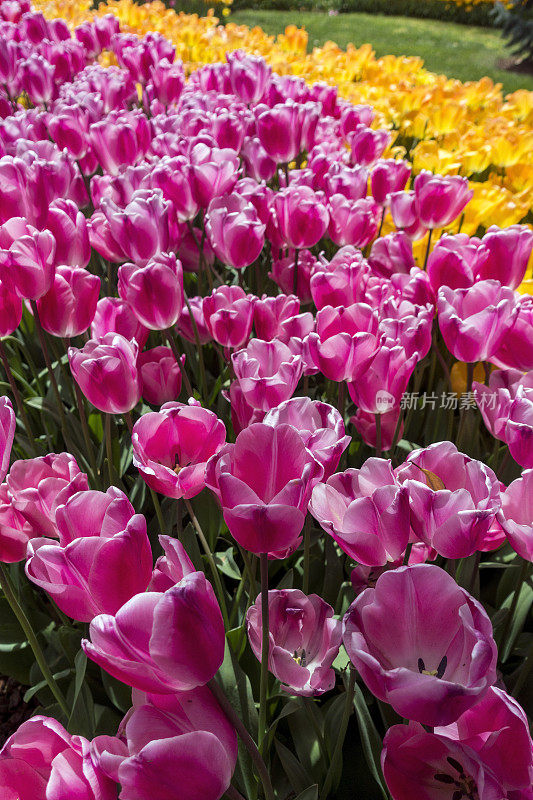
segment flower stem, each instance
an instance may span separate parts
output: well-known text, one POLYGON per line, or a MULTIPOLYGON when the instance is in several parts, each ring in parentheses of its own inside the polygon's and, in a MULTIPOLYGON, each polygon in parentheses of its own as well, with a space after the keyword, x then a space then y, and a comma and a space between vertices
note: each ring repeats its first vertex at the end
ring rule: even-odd
POLYGON ((65 715, 67 722, 70 716, 70 711, 64 696, 54 678, 29 620, 24 610, 17 599, 13 585, 4 564, 0 563, 0 585, 3 591, 5 597, 18 620, 21 626, 33 652, 37 663, 53 695, 65 715))
POLYGON ((426 251, 425 256, 424 265, 423 269, 426 270, 428 258, 429 258, 431 242, 432 239, 433 229, 429 229, 429 233, 428 238, 426 251))
POLYGON ((298 284, 298 269, 299 251, 296 247, 295 252, 294 268, 293 283, 293 294, 298 296, 297 292, 298 284))
POLYGON ((310 541, 311 527, 309 514, 307 514, 304 525, 304 551, 303 574, 303 590, 304 594, 308 594, 309 588, 310 557, 310 541))
POLYGON ((186 371, 185 366, 181 361, 181 355, 178 347, 170 328, 166 332, 166 337, 176 360, 182 376, 188 396, 193 398, 193 389, 186 371))
POLYGON ((348 725, 349 719, 352 709, 355 687, 355 669, 350 664, 350 672, 349 683, 346 692, 345 705, 335 746, 331 759, 330 765, 324 782, 320 796, 321 800, 327 800, 330 795, 340 759, 348 725))
POLYGON ((17 409, 21 417, 29 442, 29 446, 33 456, 36 456, 35 442, 35 438, 19 391, 10 367, 8 357, 1 339, 0 341, 0 360, 1 360, 16 403, 17 409))
POLYGON ((501 656, 500 660, 503 660, 503 656, 505 652, 513 618, 516 610, 522 587, 528 576, 530 566, 530 562, 522 559, 522 564, 515 588, 512 600, 506 618, 503 630, 498 642, 498 647, 501 656))
POLYGON ((198 535, 208 561, 213 577, 224 622, 226 631, 229 629, 229 621, 223 585, 208 542, 202 529, 197 519, 191 504, 187 498, 183 498, 192 523, 198 535))
POLYGON ((261 663, 260 680, 260 698, 259 717, 258 740, 259 749, 262 754, 267 733, 267 697, 268 681, 269 643, 269 616, 268 593, 268 554, 263 552, 260 556, 261 598, 262 634, 261 663))
POLYGON ((375 414, 376 430, 376 456, 381 459, 382 453, 382 446, 381 415, 377 413, 375 414))

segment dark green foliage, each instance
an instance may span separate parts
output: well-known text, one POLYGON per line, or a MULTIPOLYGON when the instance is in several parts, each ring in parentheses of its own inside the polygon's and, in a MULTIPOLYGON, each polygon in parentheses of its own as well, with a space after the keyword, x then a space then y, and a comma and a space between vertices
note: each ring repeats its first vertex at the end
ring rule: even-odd
POLYGON ((496 5, 493 12, 494 23, 502 29, 502 35, 507 42, 511 52, 523 62, 533 62, 533 0, 512 0, 511 5, 506 8, 500 1, 496 5))

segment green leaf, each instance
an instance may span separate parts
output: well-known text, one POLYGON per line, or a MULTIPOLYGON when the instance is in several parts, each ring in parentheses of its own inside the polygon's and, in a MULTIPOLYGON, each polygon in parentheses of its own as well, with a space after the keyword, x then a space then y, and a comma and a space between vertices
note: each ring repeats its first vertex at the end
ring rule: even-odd
MULTIPOLYGON (((500 659, 504 662, 508 659, 513 649, 513 646, 524 625, 533 604, 533 592, 532 577, 528 582, 524 581, 522 585, 505 645, 500 659)), ((504 604, 504 608, 509 608, 513 599, 512 593, 506 600, 504 604)))
POLYGON ((287 777, 294 792, 301 793, 306 792, 311 786, 315 785, 313 779, 290 750, 277 740, 274 741, 275 748, 283 769, 287 777))
POLYGON ((282 578, 277 587, 278 590, 283 589, 292 589, 294 582, 294 570, 291 568, 285 572, 282 578))
POLYGON ((131 687, 127 686, 110 675, 105 670, 101 669, 102 684, 110 700, 121 712, 126 713, 131 706, 131 698, 132 692, 131 687))
POLYGON ((214 555, 214 559, 218 569, 225 575, 235 580, 241 580, 241 573, 235 561, 232 546, 224 552, 216 552, 214 555))
MULTIPOLYGON (((24 702, 28 703, 34 695, 43 689, 48 685, 46 680, 42 680, 35 685, 29 688, 25 693, 23 698, 24 702)), ((53 676, 56 681, 58 681, 70 675, 72 671, 70 668, 56 673, 53 676)))
POLYGON ((319 788, 317 784, 315 784, 307 789, 300 793, 294 800, 318 800, 318 790, 319 788))
POLYGON ((73 733, 83 733, 91 739, 94 731, 94 719, 89 709, 92 704, 92 695, 90 702, 85 692, 80 696, 85 676, 87 664, 87 658, 83 650, 80 649, 76 655, 74 662, 75 674, 74 680, 69 688, 68 697, 71 712, 68 723, 68 730, 73 733))
POLYGON ((381 771, 380 763, 382 748, 382 741, 371 717, 361 689, 356 682, 354 697, 354 706, 359 728, 363 752, 365 757, 365 760, 374 779, 378 785, 385 800, 388 800, 389 796, 385 786, 381 771))

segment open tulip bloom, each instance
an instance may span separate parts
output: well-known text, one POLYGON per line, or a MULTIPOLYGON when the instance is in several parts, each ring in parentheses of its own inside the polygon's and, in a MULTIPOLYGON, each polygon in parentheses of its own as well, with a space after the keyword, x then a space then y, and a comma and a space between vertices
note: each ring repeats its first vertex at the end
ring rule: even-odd
MULTIPOLYGON (((307 33, 291 25, 277 39, 241 26, 132 0, 104 3, 96 12, 73 0, 0 1, 0 373, 0 666, 8 715, 0 713, 0 800, 332 800, 356 795, 367 800, 532 800, 533 750, 527 714, 531 714, 533 511, 533 325, 530 134, 531 92, 503 95, 489 80, 464 85, 427 72, 418 59, 374 58, 369 48, 307 48, 307 33)), ((220 0, 224 17, 232 0, 220 0)))

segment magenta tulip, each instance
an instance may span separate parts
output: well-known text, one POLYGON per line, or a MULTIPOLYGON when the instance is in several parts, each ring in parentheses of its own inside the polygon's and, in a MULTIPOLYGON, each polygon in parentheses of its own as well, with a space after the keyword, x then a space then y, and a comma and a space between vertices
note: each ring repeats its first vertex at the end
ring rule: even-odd
POLYGON ((397 273, 409 274, 416 265, 414 260, 412 242, 408 235, 404 231, 399 231, 379 238, 374 241, 368 258, 368 262, 374 272, 384 277, 388 278, 397 273))
POLYGON ((349 166, 335 161, 329 168, 325 174, 324 179, 324 188, 329 199, 338 194, 344 196, 347 200, 356 201, 366 198, 368 185, 368 172, 366 168, 358 165, 354 166, 349 166))
POLYGON ((530 334, 533 323, 533 295, 521 295, 516 298, 518 311, 514 325, 507 330, 496 352, 491 358, 491 362, 500 368, 509 369, 515 369, 525 372, 533 370, 533 339, 530 334))
POLYGON ((528 469, 523 471, 520 477, 512 482, 501 494, 502 508, 498 515, 499 521, 511 546, 524 560, 533 562, 533 518, 532 514, 533 488, 533 469, 528 469))
POLYGON ((277 104, 272 108, 262 111, 256 119, 257 134, 261 144, 268 155, 278 164, 289 163, 299 154, 301 147, 301 114, 299 105, 289 100, 287 102, 277 104))
POLYGON ((3 280, 5 273, 19 295, 24 298, 35 300, 45 294, 50 288, 53 282, 55 265, 55 251, 56 247, 53 235, 47 230, 39 231, 20 217, 12 217, 0 227, 0 265, 3 280))
POLYGON ((377 233, 382 211, 379 205, 371 198, 365 198, 355 201, 349 200, 342 195, 336 194, 329 198, 329 225, 328 230, 330 237, 334 243, 340 246, 351 245, 363 249, 374 239, 377 233))
POLYGON ((41 324, 45 331, 57 337, 68 338, 80 335, 88 329, 92 322, 96 312, 100 288, 100 278, 81 267, 60 266, 56 268, 53 283, 49 291, 37 300, 37 307, 41 324))
POLYGON ((98 162, 106 173, 117 175, 125 165, 133 165, 142 159, 149 145, 151 136, 148 120, 140 112, 110 112, 106 118, 91 125, 90 131, 91 145, 98 162))
POLYGON ((22 319, 22 300, 15 290, 8 276, 0 277, 0 338, 7 336, 17 329, 22 319))
POLYGON ((165 200, 170 201, 178 222, 192 221, 198 212, 198 204, 193 196, 192 177, 192 168, 188 160, 183 155, 174 157, 164 157, 157 161, 149 174, 148 179, 152 188, 161 190, 165 200))
POLYGON ((239 160, 235 151, 228 148, 222 148, 212 147, 203 143, 198 143, 193 147, 190 157, 192 168, 192 179, 193 197, 201 208, 207 208, 213 198, 232 192, 238 178, 239 160))
POLYGON ((0 488, 0 563, 15 563, 25 559, 28 541, 35 535, 32 527, 21 512, 14 507, 12 498, 8 490, 7 483, 1 483, 0 488))
POLYGON ((491 225, 481 240, 481 250, 484 255, 478 274, 478 279, 495 279, 515 290, 524 279, 528 263, 533 247, 533 232, 526 225, 511 225, 503 229, 491 225))
POLYGON ((417 351, 408 357, 406 349, 392 340, 378 345, 377 351, 365 365, 364 374, 364 380, 352 379, 348 385, 350 397, 359 408, 368 413, 381 414, 389 412, 398 407, 419 358, 417 351))
MULTIPOLYGON (((311 251, 305 249, 298 251, 297 281, 296 290, 296 295, 302 303, 309 303, 311 300, 310 279, 318 263, 311 251)), ((286 256, 274 260, 272 264, 272 272, 268 274, 285 294, 291 294, 294 290, 295 252, 291 249, 286 256)))
POLYGON ((71 200, 56 199, 50 205, 46 222, 46 227, 53 235, 56 243, 55 256, 55 264, 62 265, 85 267, 90 261, 90 247, 88 229, 86 219, 75 203, 71 200))
POLYGON ((245 348, 232 354, 232 365, 237 380, 248 404, 258 410, 267 411, 293 395, 303 371, 303 364, 301 358, 293 354, 287 345, 277 340, 267 342, 259 339, 252 339, 245 348))
POLYGON ((322 373, 328 378, 335 381, 354 380, 365 372, 377 351, 378 343, 375 336, 366 329, 362 320, 360 310, 356 305, 346 307, 334 308, 330 306, 322 307, 316 318, 317 333, 309 335, 309 346, 312 357, 322 373))
POLYGON ((259 256, 263 248, 265 227, 260 221, 254 206, 244 198, 234 194, 217 197, 211 201, 208 207, 205 219, 205 230, 210 243, 216 255, 224 264, 241 269, 253 263, 259 256))
POLYGON ((379 577, 375 588, 366 589, 352 604, 344 619, 344 645, 351 660, 371 692, 381 700, 389 703, 401 716, 430 726, 451 724, 480 699, 497 678, 495 669, 497 654, 490 621, 482 606, 463 589, 444 570, 430 564, 418 564, 386 572, 379 577))
POLYGON ((381 159, 376 162, 373 167, 371 173, 371 190, 374 200, 381 205, 385 205, 388 201, 389 197, 392 192, 403 191, 411 173, 411 166, 406 161, 390 159, 381 159))
POLYGON ((16 425, 16 417, 10 399, 5 395, 0 398, 0 484, 8 473, 12 447, 15 435, 16 425))
POLYGON ((129 340, 135 339, 141 350, 144 346, 149 336, 149 330, 139 322, 130 305, 120 298, 112 297, 103 297, 98 301, 96 309, 91 325, 91 339, 101 339, 107 334, 114 333, 118 334, 129 340))
POLYGON ((174 253, 162 253, 154 257, 140 268, 134 264, 124 264, 118 270, 118 289, 120 297, 129 304, 140 323, 152 330, 166 330, 177 323, 184 304, 183 273, 181 264, 174 253))
POLYGON ((318 243, 326 231, 330 215, 320 196, 307 186, 294 187, 290 186, 281 190, 274 196, 274 209, 282 238, 288 247, 299 249, 311 247, 318 243))
POLYGON ((391 138, 389 131, 382 129, 378 130, 374 130, 368 127, 364 124, 358 124, 354 130, 346 136, 351 149, 350 157, 353 164, 357 164, 368 166, 374 163, 381 158, 389 143, 391 138))
MULTIPOLYGON (((269 640, 268 669, 281 682, 283 690, 291 694, 303 696, 316 696, 328 691, 335 686, 335 675, 332 664, 338 653, 342 638, 341 622, 333 617, 334 609, 316 594, 306 595, 298 589, 285 589, 268 591, 269 621, 269 640)), ((250 608, 246 616, 247 631, 251 648, 258 660, 262 660, 261 596, 250 608)))
POLYGON ((210 334, 214 340, 225 347, 232 348, 242 347, 250 336, 253 320, 253 308, 255 299, 252 295, 247 295, 241 287, 223 285, 215 289, 210 296, 204 298, 202 307, 206 326, 210 334))
POLYGON ((469 189, 468 180, 463 177, 455 175, 440 176, 424 170, 415 177, 414 190, 419 219, 425 227, 431 229, 445 227, 458 217, 473 196, 473 190, 469 189))
POLYGON ((270 341, 278 336, 281 324, 286 320, 298 314, 300 307, 300 301, 296 296, 290 295, 280 294, 274 297, 263 295, 261 299, 257 299, 254 305, 254 326, 258 338, 266 341, 270 341))
POLYGON ((183 546, 178 540, 170 536, 160 535, 158 538, 165 554, 158 558, 153 569, 151 581, 148 587, 148 591, 163 592, 171 588, 185 576, 190 574, 196 571, 183 546))
POLYGON ((434 246, 428 258, 427 265, 427 272, 434 290, 438 291, 441 286, 446 286, 452 289, 465 289, 473 285, 478 277, 479 269, 483 256, 480 246, 480 242, 478 238, 471 239, 465 234, 457 234, 455 235, 443 235, 434 246))
POLYGON ((200 345, 210 342, 212 337, 206 325, 203 310, 203 297, 197 297, 188 298, 188 305, 184 306, 182 313, 178 321, 177 328, 181 336, 191 342, 196 344, 196 336, 198 336, 200 345), (191 312, 194 320, 194 325, 191 317, 191 312))
MULTIPOLYGON (((139 370, 142 397, 150 404, 160 406, 165 403, 176 400, 180 394, 182 381, 181 369, 171 349, 164 346, 158 346, 139 354, 137 363, 139 370)), ((182 366, 185 362, 185 354, 179 359, 182 366)))
POLYGON ((226 53, 226 59, 229 65, 229 74, 232 90, 245 104, 256 104, 261 100, 271 79, 272 71, 263 58, 253 56, 239 50, 226 53))

